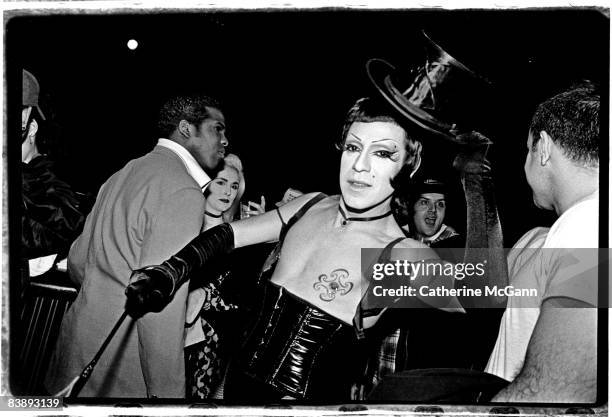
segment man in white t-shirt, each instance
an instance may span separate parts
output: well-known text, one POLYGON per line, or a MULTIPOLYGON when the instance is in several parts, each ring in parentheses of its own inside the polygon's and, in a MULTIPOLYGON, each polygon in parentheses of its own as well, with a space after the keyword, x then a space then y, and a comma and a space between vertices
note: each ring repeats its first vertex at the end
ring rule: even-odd
POLYGON ((597 354, 597 250, 583 248, 598 248, 599 180, 599 94, 592 85, 585 83, 562 92, 539 105, 533 117, 529 130, 525 168, 527 180, 533 192, 534 203, 540 208, 555 211, 559 217, 551 228, 537 228, 528 232, 516 243, 508 258, 510 285, 516 288, 537 290, 537 297, 510 296, 501 324, 496 344, 485 371, 512 382, 494 397, 492 401, 511 402, 594 402, 596 398, 597 354))

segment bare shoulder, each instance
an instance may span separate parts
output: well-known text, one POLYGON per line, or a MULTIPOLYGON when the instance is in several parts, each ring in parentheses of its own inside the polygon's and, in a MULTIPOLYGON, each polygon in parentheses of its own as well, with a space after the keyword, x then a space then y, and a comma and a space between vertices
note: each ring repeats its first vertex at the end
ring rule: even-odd
MULTIPOLYGON (((317 192, 312 192, 310 193, 304 194, 292 200, 286 204, 278 208, 281 216, 286 223, 291 217, 292 217, 306 204, 314 198, 321 193, 317 192)), ((330 208, 337 205, 339 200, 339 196, 332 196, 330 197, 326 196, 314 205, 318 208, 330 208)))
MULTIPOLYGON (((270 242, 279 239, 283 224, 288 222, 303 206, 320 193, 310 193, 298 197, 277 209, 268 211, 263 214, 232 222, 231 224, 234 234, 234 244, 236 248, 242 247, 264 242, 270 242)), ((317 207, 328 199, 326 199, 314 205, 317 207)))

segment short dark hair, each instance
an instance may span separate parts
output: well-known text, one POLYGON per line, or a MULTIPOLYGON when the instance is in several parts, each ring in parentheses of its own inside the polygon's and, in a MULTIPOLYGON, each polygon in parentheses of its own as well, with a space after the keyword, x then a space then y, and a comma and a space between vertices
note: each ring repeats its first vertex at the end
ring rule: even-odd
POLYGON ((600 95, 596 86, 588 81, 583 81, 546 100, 538 106, 530 124, 530 131, 532 135, 532 150, 540 138, 539 132, 543 131, 547 132, 554 142, 562 148, 566 157, 577 164, 587 167, 597 167, 599 163, 599 125, 600 95))
MULTIPOLYGON (((412 169, 420 162, 421 151, 422 147, 420 141, 413 136, 407 126, 403 117, 392 108, 390 104, 384 102, 380 99, 376 99, 369 97, 365 97, 357 100, 346 114, 342 130, 341 140, 336 145, 337 149, 342 149, 346 140, 351 125, 356 122, 388 122, 396 124, 405 131, 407 156, 404 167, 403 166, 402 171, 406 170, 412 172, 412 169)), ((399 173, 397 177, 401 177, 399 173)), ((392 184, 396 189, 396 186, 392 184)))
POLYGON ((160 135, 164 137, 169 137, 175 130, 178 126, 181 120, 185 120, 190 123, 198 126, 205 120, 210 117, 209 108, 214 108, 221 111, 220 103, 214 98, 204 95, 179 95, 171 98, 164 103, 159 113, 157 126, 160 135))

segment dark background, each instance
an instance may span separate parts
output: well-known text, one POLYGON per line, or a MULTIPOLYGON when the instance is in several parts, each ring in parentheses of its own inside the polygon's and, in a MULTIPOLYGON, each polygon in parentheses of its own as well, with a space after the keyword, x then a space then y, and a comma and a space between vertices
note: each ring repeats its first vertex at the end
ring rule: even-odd
MULTIPOLYGON (((454 56, 495 83, 495 95, 482 118, 495 145, 490 155, 496 176, 497 192, 507 247, 512 245, 528 228, 551 224, 555 215, 535 209, 523 171, 529 119, 537 103, 574 81, 587 78, 602 84, 603 115, 608 115, 609 43, 609 19, 602 11, 585 9, 457 11, 427 10, 378 10, 356 11, 338 9, 310 11, 155 11, 134 13, 62 14, 28 12, 8 18, 5 32, 9 128, 9 137, 18 138, 21 67, 30 70, 41 83, 45 110, 59 125, 62 151, 58 156, 59 173, 77 189, 95 194, 102 183, 129 160, 148 152, 156 142, 155 120, 157 111, 166 96, 184 90, 205 91, 220 98, 224 105, 231 151, 239 155, 246 169, 246 197, 257 202, 263 193, 270 209, 288 187, 333 194, 338 192, 339 153, 332 144, 340 135, 344 114, 357 98, 373 93, 363 65, 370 58, 379 56, 402 68, 423 61, 422 29, 454 56), (125 46, 132 37, 140 46, 133 52, 125 46)), ((447 223, 464 230, 464 209, 458 181, 450 166, 456 147, 442 139, 426 139, 423 171, 447 180, 455 190, 447 216, 447 223)), ((18 140, 9 140, 9 181, 18 182, 18 140)), ((601 155, 608 155, 608 137, 602 136, 601 155)), ((606 185, 608 161, 603 157, 602 176, 606 185)), ((606 118, 601 132, 608 132, 606 118)), ((605 189, 602 203, 607 208, 605 189)))

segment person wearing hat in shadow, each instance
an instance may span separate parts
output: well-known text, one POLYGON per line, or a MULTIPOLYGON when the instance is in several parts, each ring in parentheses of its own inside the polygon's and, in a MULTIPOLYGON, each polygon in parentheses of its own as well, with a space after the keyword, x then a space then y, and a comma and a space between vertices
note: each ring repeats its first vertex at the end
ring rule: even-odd
POLYGON ((65 182, 58 178, 54 170, 54 162, 51 157, 54 150, 50 122, 45 116, 39 104, 40 86, 34 75, 23 69, 21 137, 22 145, 22 203, 21 224, 22 256, 28 260, 54 254, 59 255, 54 259, 59 260, 65 257, 72 242, 78 235, 83 225, 84 215, 82 208, 82 198, 65 182))
POLYGON ((40 89, 37 79, 29 72, 23 69, 22 112, 22 165, 23 183, 22 244, 26 256, 35 257, 55 253, 66 254, 70 245, 79 232, 85 217, 79 208, 79 198, 67 183, 59 179, 53 171, 54 163, 47 154, 52 150, 48 122, 38 103, 40 89))
MULTIPOLYGON (((71 244, 83 227, 85 206, 83 195, 78 193, 66 182, 58 177, 54 157, 58 148, 57 127, 53 122, 52 113, 48 106, 44 113, 40 103, 40 85, 34 74, 22 68, 22 104, 20 140, 21 144, 21 198, 20 211, 21 241, 19 257, 20 261, 20 278, 11 281, 12 307, 20 316, 19 329, 13 328, 12 339, 18 347, 14 350, 18 352, 27 337, 43 344, 46 336, 37 334, 37 329, 52 323, 48 317, 44 323, 37 314, 30 314, 29 306, 35 303, 31 283, 38 282, 73 287, 66 275, 57 271, 57 264, 67 256, 71 244)), ((19 376, 16 391, 27 388, 29 373, 25 371, 19 376)), ((27 359, 23 359, 30 351, 24 348, 20 354, 20 366, 26 369, 31 365, 27 359)), ((53 326, 44 328, 45 334, 53 326)), ((39 355, 46 354, 43 348, 39 355)))
POLYGON ((56 126, 53 121, 51 109, 47 106, 44 113, 40 104, 40 85, 33 74, 24 69, 22 73, 21 166, 21 185, 20 224, 21 228, 20 263, 20 278, 11 280, 11 309, 19 314, 19 325, 12 327, 11 337, 15 352, 19 352, 19 375, 13 374, 17 378, 13 392, 30 394, 37 389, 32 387, 32 381, 39 382, 35 375, 38 366, 45 370, 45 358, 47 354, 47 341, 53 340, 55 326, 61 315, 56 313, 58 298, 56 291, 73 291, 74 285, 63 271, 61 266, 67 255, 71 244, 82 229, 87 207, 85 195, 77 192, 66 182, 57 176, 55 158, 59 146, 56 126), (28 347, 35 344, 40 347, 37 351, 28 347), (53 284, 52 289, 43 285, 53 284))

